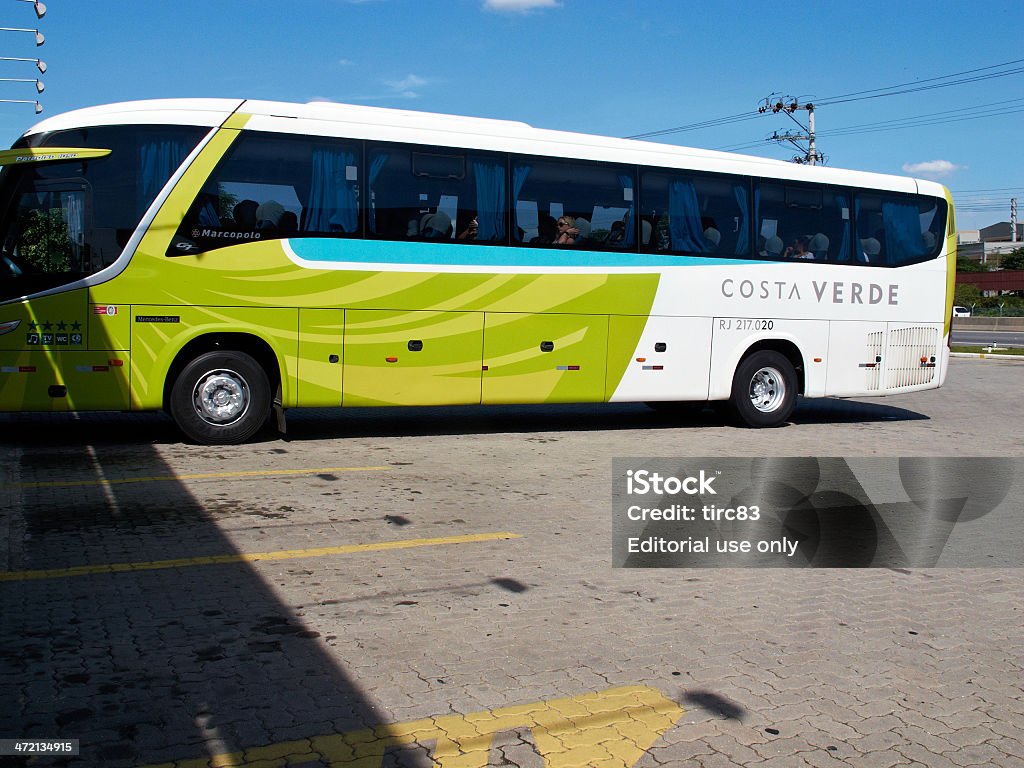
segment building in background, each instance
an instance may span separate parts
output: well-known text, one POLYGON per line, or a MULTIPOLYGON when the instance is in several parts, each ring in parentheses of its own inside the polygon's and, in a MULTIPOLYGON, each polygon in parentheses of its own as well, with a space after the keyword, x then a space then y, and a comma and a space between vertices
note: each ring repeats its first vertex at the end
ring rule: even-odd
POLYGON ((1001 256, 1024 246, 1024 223, 1016 224, 1016 238, 1011 238, 1011 224, 1007 220, 990 225, 979 230, 962 230, 958 232, 958 256, 988 265, 992 269, 999 269, 1001 256))

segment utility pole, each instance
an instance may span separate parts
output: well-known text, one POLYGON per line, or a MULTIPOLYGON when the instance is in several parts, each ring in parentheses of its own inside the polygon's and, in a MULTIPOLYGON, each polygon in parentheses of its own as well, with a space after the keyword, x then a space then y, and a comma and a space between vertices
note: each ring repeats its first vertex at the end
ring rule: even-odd
POLYGON ((1017 199, 1012 197, 1010 201, 1011 211, 1010 225, 1011 227, 1011 242, 1017 242, 1017 199))
POLYGON ((809 165, 817 165, 818 155, 816 150, 815 131, 815 116, 813 103, 809 103, 804 107, 808 113, 808 120, 809 130, 808 132, 809 144, 807 156, 809 165))
POLYGON ((798 98, 773 94, 765 98, 758 110, 759 113, 771 112, 777 114, 781 112, 790 117, 803 131, 797 133, 790 131, 780 134, 777 130, 769 139, 780 142, 788 142, 801 151, 803 155, 794 157, 793 162, 812 165, 824 164, 826 158, 817 151, 815 127, 815 108, 813 103, 800 104, 798 98), (808 126, 805 126, 792 115, 799 110, 808 112, 808 126), (800 142, 809 142, 805 148, 800 142))

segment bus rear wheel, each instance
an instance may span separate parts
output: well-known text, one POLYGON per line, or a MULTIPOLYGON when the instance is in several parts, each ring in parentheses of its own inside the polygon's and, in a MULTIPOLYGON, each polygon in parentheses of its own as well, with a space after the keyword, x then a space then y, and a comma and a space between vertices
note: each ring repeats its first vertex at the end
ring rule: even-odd
POLYGON ((750 355, 741 362, 735 373, 730 402, 732 413, 741 424, 752 427, 775 427, 787 422, 795 406, 797 391, 797 375, 793 365, 787 357, 773 350, 761 350, 750 355))
POLYGON ((201 355, 187 364, 176 379, 172 388, 169 402, 171 414, 180 429, 195 442, 206 445, 242 443, 252 437, 266 422, 270 414, 271 397, 268 378, 262 367, 251 357, 243 352, 229 351, 212 351, 201 355))

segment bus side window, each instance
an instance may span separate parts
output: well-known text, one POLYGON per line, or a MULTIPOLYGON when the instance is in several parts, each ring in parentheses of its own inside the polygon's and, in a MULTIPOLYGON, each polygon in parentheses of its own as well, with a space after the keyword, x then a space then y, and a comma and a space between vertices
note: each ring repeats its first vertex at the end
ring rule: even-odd
POLYGON ((844 261, 850 259, 850 212, 851 195, 847 190, 816 185, 785 184, 761 180, 756 188, 755 205, 757 212, 758 254, 770 258, 780 257, 797 261, 844 261))
POLYGON ((534 157, 512 158, 513 213, 515 217, 513 233, 515 242, 544 246, 574 246, 600 250, 635 250, 637 242, 636 198, 634 172, 632 167, 534 157), (564 232, 557 231, 560 220, 569 223, 564 232))
POLYGON ((420 147, 371 143, 367 155, 367 174, 369 187, 368 236, 393 240, 437 240, 470 243, 504 244, 506 240, 506 162, 503 156, 441 147, 420 147))
POLYGON ((358 143, 340 140, 244 131, 214 170, 188 212, 168 250, 168 256, 203 252, 248 242, 305 236, 359 236, 358 143))
POLYGON ((942 244, 942 233, 945 227, 946 205, 942 199, 895 193, 870 194, 860 193, 856 201, 856 226, 864 256, 861 260, 876 264, 880 263, 896 266, 918 262, 936 256, 942 244), (878 251, 873 259, 870 251, 878 251))
POLYGON ((651 230, 650 238, 641 236, 641 249, 648 251, 669 251, 681 254, 701 254, 729 256, 748 256, 751 249, 750 238, 749 187, 746 179, 732 176, 662 171, 644 171, 641 177, 642 218, 649 223, 651 230))

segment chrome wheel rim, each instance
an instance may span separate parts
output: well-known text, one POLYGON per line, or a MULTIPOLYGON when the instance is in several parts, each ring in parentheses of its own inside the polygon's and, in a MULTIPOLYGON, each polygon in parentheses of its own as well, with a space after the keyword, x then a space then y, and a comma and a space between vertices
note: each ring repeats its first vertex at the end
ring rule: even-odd
POLYGON ((786 386, 785 381, 780 371, 771 367, 762 367, 751 378, 749 389, 749 397, 752 405, 758 412, 769 413, 776 411, 784 402, 786 395, 786 386))
POLYGON ((250 390, 244 378, 235 371, 223 369, 208 372, 199 378, 193 392, 193 405, 198 416, 210 425, 223 426, 230 425, 244 416, 250 404, 250 390))

